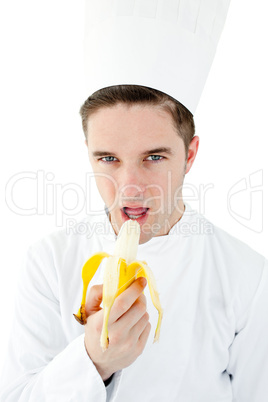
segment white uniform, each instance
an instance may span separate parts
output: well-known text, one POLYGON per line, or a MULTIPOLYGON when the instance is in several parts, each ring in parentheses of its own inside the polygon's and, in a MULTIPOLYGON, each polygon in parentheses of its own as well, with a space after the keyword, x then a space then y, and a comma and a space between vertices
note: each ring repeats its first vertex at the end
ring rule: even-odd
MULTIPOLYGON (((268 264, 264 257, 210 223, 201 215, 194 213, 187 204, 186 210, 181 220, 171 230, 169 235, 152 238, 148 243, 139 246, 138 259, 146 260, 154 272, 164 313, 159 343, 152 344, 157 318, 157 312, 151 302, 147 286, 145 291, 152 329, 143 353, 131 366, 116 373, 107 389, 84 348, 84 328, 75 321, 73 315, 79 308, 82 292, 81 268, 90 255, 100 250, 113 253, 115 237, 106 214, 99 216, 87 216, 75 229, 88 229, 86 234, 67 233, 64 229, 55 232, 34 244, 28 251, 17 295, 16 311, 9 351, 9 357, 3 372, 0 401, 5 402, 59 402, 101 402, 105 401, 126 402, 174 402, 267 402, 268 388, 268 264)), ((92 284, 102 283, 103 264, 93 279, 92 284)))

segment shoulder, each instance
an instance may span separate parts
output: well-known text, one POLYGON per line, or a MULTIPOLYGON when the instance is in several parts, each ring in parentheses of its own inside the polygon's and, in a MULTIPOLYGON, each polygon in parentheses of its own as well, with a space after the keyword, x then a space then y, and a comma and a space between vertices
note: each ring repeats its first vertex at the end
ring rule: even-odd
POLYGON ((188 215, 185 220, 185 224, 187 227, 187 236, 192 238, 194 244, 208 250, 211 256, 220 259, 226 263, 233 265, 233 264, 237 264, 242 267, 251 266, 264 266, 265 257, 244 242, 224 230, 213 223, 203 215, 192 209, 188 206, 186 211, 188 215))
POLYGON ((87 259, 89 255, 102 249, 113 237, 112 228, 106 215, 102 214, 97 215, 87 215, 70 225, 55 230, 32 243, 28 249, 28 256, 35 258, 41 261, 49 263, 59 267, 65 265, 66 261, 71 261, 75 263, 77 259, 87 259))
POLYGON ((236 238, 226 231, 215 225, 202 215, 196 212, 190 219, 192 223, 202 222, 203 226, 200 226, 200 232, 193 241, 196 249, 200 251, 204 257, 204 261, 210 266, 209 272, 212 277, 218 277, 228 298, 236 298, 242 306, 249 305, 266 275, 267 267, 267 262, 266 258, 244 242, 236 238))
POLYGON ((217 273, 222 277, 226 276, 228 278, 227 282, 231 282, 242 283, 251 282, 255 288, 262 275, 266 261, 265 257, 256 251, 244 242, 236 238, 226 231, 214 224, 203 215, 192 209, 188 204, 183 222, 185 225, 184 230, 180 234, 188 245, 203 262, 210 265, 212 273, 217 273))
POLYGON ((244 242, 236 238, 226 231, 214 224, 201 214, 192 210, 188 220, 189 226, 195 225, 197 234, 188 236, 191 248, 196 254, 195 261, 200 261, 200 267, 202 274, 202 281, 208 281, 224 297, 226 307, 231 305, 236 317, 245 318, 247 313, 250 309, 259 294, 263 293, 264 289, 268 289, 268 264, 266 258, 244 242))
POLYGON ((265 257, 259 253, 250 246, 221 228, 211 223, 212 230, 212 234, 208 234, 206 237, 206 241, 211 243, 212 248, 212 252, 221 256, 222 260, 231 265, 231 266, 235 265, 241 269, 242 269, 244 273, 247 268, 251 270, 262 270, 265 262, 265 257))

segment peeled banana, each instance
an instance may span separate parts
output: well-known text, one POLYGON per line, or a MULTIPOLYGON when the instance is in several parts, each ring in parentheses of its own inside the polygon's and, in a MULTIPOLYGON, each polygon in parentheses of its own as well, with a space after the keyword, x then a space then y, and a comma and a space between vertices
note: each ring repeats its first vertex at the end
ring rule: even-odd
POLYGON ((136 261, 136 258, 140 235, 140 226, 137 221, 129 219, 123 224, 120 230, 115 246, 114 255, 112 256, 104 252, 100 252, 92 255, 82 268, 83 292, 81 306, 77 314, 74 314, 75 318, 82 324, 86 324, 87 319, 85 310, 86 296, 89 283, 93 277, 103 259, 107 258, 106 266, 104 270, 103 291, 103 309, 104 315, 103 324, 100 342, 103 351, 107 349, 109 344, 108 329, 108 322, 110 311, 116 297, 122 293, 135 279, 142 276, 146 277, 152 301, 155 307, 158 311, 158 320, 154 338, 154 342, 159 339, 162 317, 163 313, 158 294, 154 277, 152 272, 146 262, 136 261))

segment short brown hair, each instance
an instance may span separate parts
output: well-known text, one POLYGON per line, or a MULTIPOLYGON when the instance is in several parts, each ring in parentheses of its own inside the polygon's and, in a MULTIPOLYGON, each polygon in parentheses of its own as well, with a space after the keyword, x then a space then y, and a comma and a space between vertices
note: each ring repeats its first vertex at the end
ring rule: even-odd
POLYGON ((80 114, 82 118, 83 131, 87 140, 87 125, 89 117, 103 107, 112 107, 119 103, 131 105, 136 104, 154 105, 160 107, 172 115, 174 126, 181 138, 183 139, 187 156, 189 145, 195 133, 195 126, 192 113, 184 106, 179 102, 170 96, 158 90, 143 86, 133 85, 117 85, 115 86, 107 87, 94 92, 83 104, 80 109, 80 114))

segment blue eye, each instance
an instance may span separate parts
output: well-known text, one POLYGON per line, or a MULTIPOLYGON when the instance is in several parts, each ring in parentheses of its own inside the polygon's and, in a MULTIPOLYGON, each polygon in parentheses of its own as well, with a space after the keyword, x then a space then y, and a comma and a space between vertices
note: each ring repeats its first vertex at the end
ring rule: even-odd
POLYGON ((158 155, 151 155, 146 159, 148 160, 155 161, 159 161, 163 159, 165 157, 158 155), (150 158, 152 159, 149 159, 150 158))
POLYGON ((111 156, 108 156, 100 158, 101 161, 108 163, 114 162, 116 159, 115 157, 111 156))

